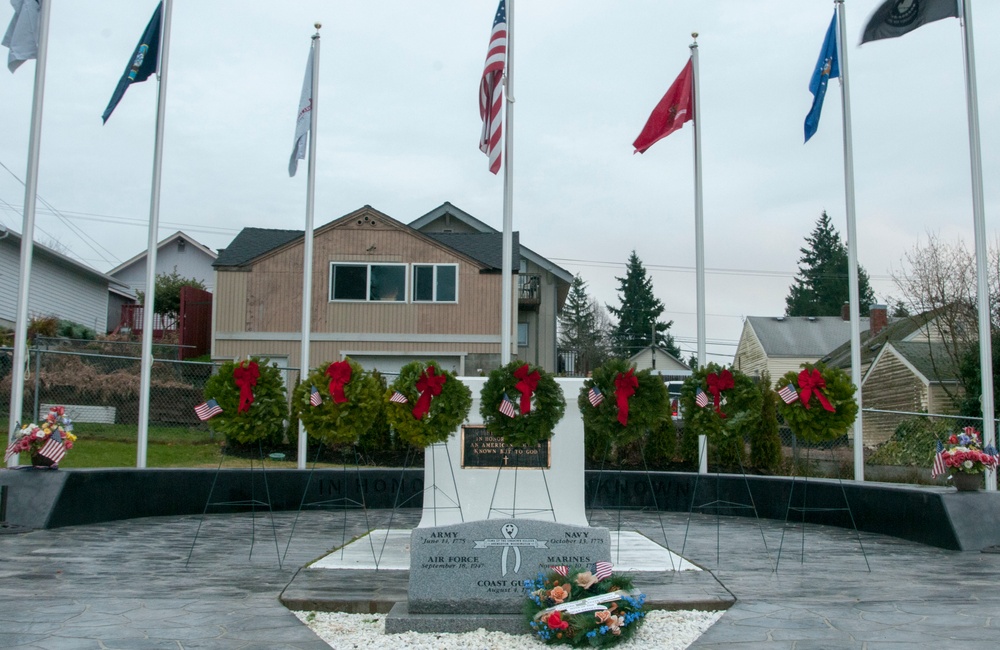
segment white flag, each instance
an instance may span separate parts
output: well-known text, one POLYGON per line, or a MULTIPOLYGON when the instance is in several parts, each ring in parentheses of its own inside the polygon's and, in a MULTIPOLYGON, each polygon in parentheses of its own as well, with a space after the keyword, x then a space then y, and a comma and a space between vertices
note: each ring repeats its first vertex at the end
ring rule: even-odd
POLYGON ((40 4, 38 0, 10 0, 15 12, 2 41, 2 45, 9 48, 8 67, 12 74, 27 59, 37 59, 40 4))
POLYGON ((294 143, 289 165, 289 174, 292 178, 297 172, 297 160, 305 158, 307 142, 307 136, 310 130, 313 101, 313 93, 312 84, 314 48, 310 47, 298 111, 294 139, 294 143))

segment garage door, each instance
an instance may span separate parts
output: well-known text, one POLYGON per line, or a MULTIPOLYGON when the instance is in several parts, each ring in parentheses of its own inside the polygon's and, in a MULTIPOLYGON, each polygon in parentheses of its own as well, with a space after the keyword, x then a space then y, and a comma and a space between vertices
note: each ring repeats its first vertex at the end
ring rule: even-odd
POLYGON ((384 375, 395 376, 403 366, 415 360, 424 361, 432 360, 437 362, 442 368, 461 376, 461 363, 462 357, 457 355, 423 355, 417 356, 404 354, 400 355, 374 354, 359 353, 347 355, 367 370, 377 370, 384 375))

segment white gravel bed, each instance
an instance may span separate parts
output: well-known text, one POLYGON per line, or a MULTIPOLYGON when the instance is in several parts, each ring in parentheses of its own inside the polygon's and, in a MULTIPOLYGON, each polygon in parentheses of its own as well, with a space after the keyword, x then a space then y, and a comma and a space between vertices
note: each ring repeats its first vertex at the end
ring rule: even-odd
MULTIPOLYGON (((385 615, 296 611, 295 615, 333 648, 338 650, 384 648, 405 648, 435 650, 450 648, 474 650, 501 649, 505 650, 530 649, 537 650, 545 645, 531 635, 511 635, 499 632, 488 632, 482 629, 473 632, 458 634, 451 633, 431 634, 411 632, 387 635, 383 632, 385 615)), ((654 648, 658 650, 682 650, 693 642, 722 616, 723 612, 690 610, 674 611, 653 610, 647 613, 645 623, 630 640, 615 647, 625 648, 654 648)))

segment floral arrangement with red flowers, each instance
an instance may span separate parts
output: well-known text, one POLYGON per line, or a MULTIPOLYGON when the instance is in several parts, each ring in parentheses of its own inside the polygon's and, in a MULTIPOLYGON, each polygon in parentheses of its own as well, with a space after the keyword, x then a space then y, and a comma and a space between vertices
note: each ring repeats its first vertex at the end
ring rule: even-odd
POLYGON ((993 447, 982 448, 981 441, 981 435, 974 427, 966 426, 960 433, 951 435, 947 440, 949 446, 941 449, 939 453, 944 465, 951 473, 980 474, 987 469, 996 469, 999 460, 997 452, 993 447))
POLYGON ((564 644, 576 647, 600 647, 614 645, 631 637, 644 621, 646 612, 644 595, 635 591, 630 577, 612 573, 609 563, 602 562, 588 567, 553 567, 546 573, 539 573, 535 580, 525 580, 523 585, 527 593, 525 615, 531 630, 537 638, 547 644, 564 644))
POLYGON ((29 452, 32 457, 40 457, 45 458, 49 461, 41 463, 55 467, 68 450, 72 449, 77 438, 72 432, 73 428, 71 420, 65 415, 65 408, 61 406, 55 406, 50 408, 45 418, 40 424, 32 423, 26 425, 16 432, 6 449, 4 459, 5 463, 11 456, 24 452, 29 452))

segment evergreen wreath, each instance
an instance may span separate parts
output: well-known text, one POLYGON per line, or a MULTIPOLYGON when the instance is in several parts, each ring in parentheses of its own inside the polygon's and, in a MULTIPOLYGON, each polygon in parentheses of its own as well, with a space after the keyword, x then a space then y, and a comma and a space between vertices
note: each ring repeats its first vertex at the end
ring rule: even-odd
POLYGON ((244 444, 271 439, 279 439, 284 430, 284 423, 288 416, 285 385, 277 365, 269 363, 269 359, 253 357, 240 362, 230 361, 222 364, 217 372, 206 381, 204 393, 206 399, 215 399, 223 411, 209 421, 209 426, 228 440, 244 444), (249 387, 251 403, 246 407, 247 391, 239 386, 236 381, 240 376, 256 374, 256 381, 249 387))
POLYGON ((586 379, 578 397, 578 405, 582 415, 585 427, 604 439, 623 444, 636 440, 657 427, 669 409, 669 395, 663 381, 648 369, 635 372, 633 367, 625 359, 611 359, 593 371, 591 378, 586 379), (619 381, 625 381, 630 369, 637 381, 633 394, 627 397, 627 412, 626 425, 621 423, 621 414, 618 403, 616 386, 619 381), (596 407, 590 400, 590 390, 596 387, 600 394, 600 402, 596 407))
POLYGON ((385 410, 387 421, 403 440, 411 445, 422 448, 445 441, 466 421, 472 402, 472 391, 452 373, 442 369, 436 361, 421 362, 415 361, 404 365, 395 381, 389 386, 385 394, 385 410), (397 392, 406 397, 407 403, 395 402, 391 398, 397 392), (421 412, 424 406, 427 412, 421 412))
POLYGON ((486 427, 491 434, 501 438, 508 444, 515 447, 533 446, 552 438, 554 428, 565 413, 565 401, 562 390, 553 376, 542 368, 516 359, 506 365, 493 370, 482 388, 480 399, 480 414, 486 427), (500 408, 505 396, 513 403, 514 417, 501 413, 500 408), (527 393, 520 391, 519 386, 528 389, 527 393))
POLYGON ((814 443, 833 440, 845 434, 857 418, 858 406, 854 396, 856 389, 847 373, 841 369, 827 366, 821 362, 814 364, 802 364, 800 372, 790 371, 777 380, 775 390, 781 395, 782 389, 789 387, 796 392, 792 403, 787 403, 784 398, 777 400, 779 411, 787 424, 798 438, 814 443))
POLYGON ((330 446, 340 444, 355 444, 371 427, 383 410, 383 386, 372 373, 366 371, 354 360, 346 358, 341 362, 327 363, 313 369, 293 392, 292 407, 294 416, 298 417, 310 437, 330 446), (342 384, 331 376, 336 370, 350 368, 349 380, 342 384), (313 406, 311 400, 313 386, 323 401, 317 406, 313 406), (344 401, 337 401, 337 395, 331 394, 330 384, 334 384, 334 393, 342 392, 344 401))
POLYGON ((762 403, 761 392, 752 379, 740 371, 711 362, 692 373, 682 386, 680 399, 685 419, 685 426, 698 434, 704 434, 714 443, 732 435, 744 435, 747 424, 759 420, 762 403), (705 393, 708 403, 703 408, 696 403, 698 389, 705 393), (716 405, 714 386, 720 398, 716 405))
POLYGON ((523 581, 528 596, 524 611, 529 626, 537 638, 547 644, 565 644, 577 647, 589 646, 596 647, 611 646, 629 639, 643 623, 646 612, 644 595, 634 591, 632 580, 626 576, 613 574, 602 579, 595 576, 595 568, 561 567, 539 574, 536 579, 523 581))

